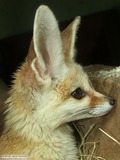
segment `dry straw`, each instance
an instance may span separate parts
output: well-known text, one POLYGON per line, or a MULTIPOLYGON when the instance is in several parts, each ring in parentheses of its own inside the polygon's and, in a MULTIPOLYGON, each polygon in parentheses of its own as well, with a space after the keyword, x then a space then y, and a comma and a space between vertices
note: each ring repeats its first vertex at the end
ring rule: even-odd
MULTIPOLYGON (((80 159, 81 160, 106 160, 105 158, 95 155, 96 154, 96 150, 98 145, 98 142, 87 142, 86 140, 92 130, 94 129, 95 125, 96 124, 92 124, 89 129, 85 134, 83 131, 83 129, 81 125, 76 123, 73 123, 73 124, 77 131, 80 137, 80 142, 78 146, 79 147, 80 159)), ((100 131, 112 140, 119 145, 120 145, 120 142, 113 137, 103 130, 104 129, 99 128, 100 131)))
POLYGON ((110 135, 106 132, 100 128, 98 129, 108 137, 119 145, 120 145, 120 142, 110 135))
POLYGON ((95 125, 96 124, 92 124, 89 129, 86 133, 83 133, 83 129, 81 125, 79 124, 73 123, 73 124, 77 131, 80 137, 80 142, 78 146, 79 148, 80 160, 106 160, 105 158, 95 155, 96 154, 96 150, 98 145, 98 142, 87 142, 86 140, 92 130, 94 129, 95 125))

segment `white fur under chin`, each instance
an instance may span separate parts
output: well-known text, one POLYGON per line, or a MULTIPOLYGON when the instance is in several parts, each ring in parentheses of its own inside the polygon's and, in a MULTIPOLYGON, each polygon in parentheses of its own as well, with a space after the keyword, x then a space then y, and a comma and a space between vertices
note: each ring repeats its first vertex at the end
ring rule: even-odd
POLYGON ((94 107, 96 108, 91 109, 89 112, 90 116, 95 117, 102 116, 108 113, 113 107, 114 106, 109 105, 108 102, 106 102, 102 105, 98 105, 94 107))

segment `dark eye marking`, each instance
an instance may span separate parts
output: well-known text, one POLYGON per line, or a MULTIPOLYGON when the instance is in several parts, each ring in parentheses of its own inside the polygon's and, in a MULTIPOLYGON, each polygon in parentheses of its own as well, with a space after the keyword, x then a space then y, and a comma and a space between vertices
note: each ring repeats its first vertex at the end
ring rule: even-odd
POLYGON ((71 94, 72 97, 76 99, 81 99, 86 96, 86 92, 85 92, 79 88, 76 88, 71 94))

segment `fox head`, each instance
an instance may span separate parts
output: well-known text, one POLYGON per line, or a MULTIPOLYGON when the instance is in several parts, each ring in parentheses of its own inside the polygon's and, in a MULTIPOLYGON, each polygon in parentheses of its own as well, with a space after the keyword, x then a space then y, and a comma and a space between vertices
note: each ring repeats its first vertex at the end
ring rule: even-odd
POLYGON ((60 32, 56 19, 54 15, 50 9, 46 6, 42 5, 37 10, 35 16, 33 32, 33 38, 31 42, 28 54, 26 60, 20 68, 15 74, 15 78, 13 82, 12 88, 10 92, 10 96, 7 101, 10 109, 8 109, 10 115, 8 119, 13 122, 14 120, 18 121, 15 124, 17 129, 17 124, 19 127, 19 122, 22 121, 22 125, 31 121, 34 129, 34 121, 35 123, 35 128, 37 125, 42 127, 42 131, 44 127, 56 129, 58 127, 69 122, 85 118, 101 116, 107 113, 112 108, 115 101, 95 91, 91 84, 87 75, 84 71, 81 65, 75 63, 74 56, 75 58, 75 50, 74 48, 77 29, 80 22, 80 17, 76 17, 74 21, 62 32, 60 32))

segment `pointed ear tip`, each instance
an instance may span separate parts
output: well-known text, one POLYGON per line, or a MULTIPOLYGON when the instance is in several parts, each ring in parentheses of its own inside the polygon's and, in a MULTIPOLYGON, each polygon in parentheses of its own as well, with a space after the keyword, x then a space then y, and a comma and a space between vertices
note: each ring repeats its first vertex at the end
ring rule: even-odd
POLYGON ((80 24, 81 20, 81 16, 77 16, 75 19, 76 23, 80 24))
POLYGON ((41 5, 36 9, 39 10, 44 10, 50 8, 46 5, 41 5))
POLYGON ((73 27, 76 31, 78 29, 81 21, 81 17, 79 16, 75 17, 75 18, 73 22, 73 27))
POLYGON ((36 14, 42 12, 50 11, 50 8, 46 5, 41 5, 37 8, 36 13, 36 14))

